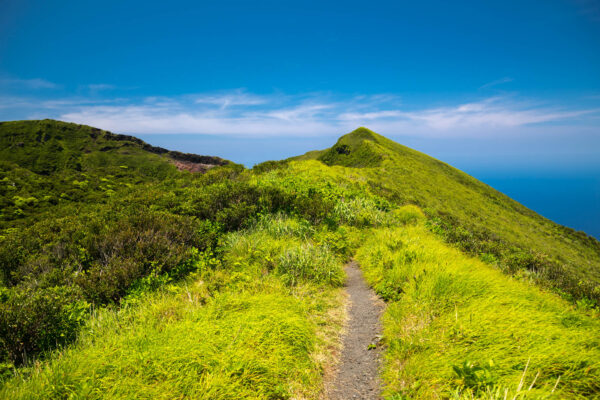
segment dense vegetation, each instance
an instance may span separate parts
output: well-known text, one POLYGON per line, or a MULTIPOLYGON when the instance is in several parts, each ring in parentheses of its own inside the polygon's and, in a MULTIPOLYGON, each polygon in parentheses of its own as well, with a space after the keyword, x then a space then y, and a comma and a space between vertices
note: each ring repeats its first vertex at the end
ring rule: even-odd
POLYGON ((514 395, 527 364, 527 397, 555 394, 559 398, 592 397, 598 393, 600 344, 596 311, 600 265, 599 245, 595 239, 552 223, 474 179, 438 161, 390 141, 363 128, 341 138, 334 147, 291 160, 259 164, 251 170, 215 158, 176 154, 152 147, 136 139, 76 125, 50 121, 0 123, 3 165, 0 246, 0 349, 3 398, 319 398, 324 371, 330 369, 344 316, 342 263, 356 255, 376 291, 389 303, 385 318, 386 367, 384 377, 390 398, 474 397, 503 398, 505 389, 514 395), (176 160, 215 165, 202 175, 176 170, 176 160), (532 385, 532 372, 540 373, 532 385))
POLYGON ((384 379, 388 383, 387 394, 392 398, 430 399, 449 393, 454 398, 512 398, 516 397, 541 398, 553 392, 556 398, 592 398, 600 394, 600 348, 599 343, 600 321, 573 311, 565 301, 551 294, 542 292, 524 282, 509 280, 498 271, 445 245, 426 229, 423 216, 417 208, 404 210, 414 217, 409 227, 377 229, 357 252, 357 258, 365 272, 368 281, 389 304, 384 317, 385 336, 388 346, 385 361, 384 379))
POLYGON ((115 134, 91 127, 48 120, 32 121, 0 122, 0 228, 29 225, 32 221, 46 219, 46 210, 52 213, 61 212, 63 204, 72 203, 84 204, 102 202, 122 189, 145 183, 154 183, 180 176, 174 163, 198 164, 207 167, 214 165, 224 165, 229 162, 218 158, 179 153, 151 146, 134 137, 115 134))
POLYGON ((428 224, 431 230, 439 234, 449 243, 454 244, 470 254, 479 256, 510 274, 525 274, 533 277, 541 284, 551 287, 567 296, 596 304, 600 304, 600 242, 592 237, 557 224, 539 215, 490 187, 462 172, 428 156, 394 142, 364 128, 360 128, 350 134, 344 136, 330 149, 308 153, 295 160, 318 159, 329 165, 338 165, 355 168, 360 167, 359 172, 366 180, 371 191, 395 204, 415 204, 422 208, 429 218, 428 224))

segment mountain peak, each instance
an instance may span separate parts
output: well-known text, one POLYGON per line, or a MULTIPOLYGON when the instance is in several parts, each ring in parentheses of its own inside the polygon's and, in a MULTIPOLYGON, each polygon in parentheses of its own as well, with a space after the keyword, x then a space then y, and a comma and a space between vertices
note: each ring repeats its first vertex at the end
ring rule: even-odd
POLYGON ((376 141, 378 134, 365 127, 359 127, 353 131, 340 137, 338 141, 353 142, 359 142, 365 140, 376 141))
POLYGON ((385 156, 385 150, 381 145, 386 139, 365 127, 359 127, 353 131, 340 137, 334 146, 320 154, 318 159, 329 165, 341 165, 351 167, 374 167, 380 165, 385 156))

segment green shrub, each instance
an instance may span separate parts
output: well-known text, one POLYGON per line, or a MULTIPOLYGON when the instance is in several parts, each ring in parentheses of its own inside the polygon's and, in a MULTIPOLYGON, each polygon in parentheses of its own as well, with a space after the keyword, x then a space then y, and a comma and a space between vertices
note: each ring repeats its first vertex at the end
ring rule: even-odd
POLYGON ((334 209, 335 203, 333 199, 328 198, 318 191, 311 188, 307 193, 301 194, 293 199, 293 209, 296 214, 305 218, 312 223, 317 225, 325 221, 330 216, 334 209))
POLYGON ((88 251, 92 260, 87 268, 75 277, 75 281, 82 289, 87 299, 100 304, 116 301, 126 294, 129 288, 136 280, 153 273, 158 274, 169 273, 191 257, 194 246, 204 247, 202 238, 198 237, 197 224, 190 220, 163 213, 149 212, 136 215, 132 215, 118 222, 101 234, 94 237, 88 251))
POLYGON ((497 380, 497 378, 494 373, 494 365, 491 360, 487 365, 480 365, 469 361, 465 361, 460 365, 453 365, 452 368, 455 375, 455 384, 460 390, 469 389, 473 394, 477 395, 494 386, 497 380))
POLYGON ((20 288, 9 291, 7 298, 0 303, 0 351, 16 365, 22 364, 40 353, 54 348, 59 345, 71 342, 76 336, 78 329, 84 322, 89 309, 88 303, 83 301, 75 289, 65 286, 40 289, 20 288))
POLYGON ((397 221, 403 225, 412 224, 425 219, 425 215, 420 208, 414 205, 406 205, 398 209, 394 210, 393 214, 397 221))
POLYGON ((280 161, 266 161, 253 166, 252 171, 259 174, 264 173, 275 170, 284 169, 288 167, 289 163, 287 160, 282 160, 280 161))
POLYGON ((357 246, 353 243, 351 243, 351 240, 348 227, 343 226, 333 231, 328 229, 324 229, 315 234, 314 240, 318 245, 327 247, 336 254, 340 256, 344 259, 347 259, 351 257, 354 251, 357 246))

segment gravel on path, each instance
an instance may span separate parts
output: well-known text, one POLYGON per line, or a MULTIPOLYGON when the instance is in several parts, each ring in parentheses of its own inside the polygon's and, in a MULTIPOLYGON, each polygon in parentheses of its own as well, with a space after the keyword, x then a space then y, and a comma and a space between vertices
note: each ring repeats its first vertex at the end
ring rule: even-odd
POLYGON ((342 339, 342 346, 339 364, 334 379, 327 386, 326 395, 329 400, 370 399, 380 399, 381 383, 379 378, 381 349, 378 343, 381 337, 381 326, 380 319, 383 309, 383 302, 367 284, 357 263, 353 261, 345 266, 347 275, 346 288, 349 298, 349 307, 346 331, 342 339))

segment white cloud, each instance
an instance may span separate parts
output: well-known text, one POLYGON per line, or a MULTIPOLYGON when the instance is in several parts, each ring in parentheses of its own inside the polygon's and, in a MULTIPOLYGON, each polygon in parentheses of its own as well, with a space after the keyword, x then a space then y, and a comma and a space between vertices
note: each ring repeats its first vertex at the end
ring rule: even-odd
MULTIPOLYGON (((312 120, 323 113, 323 111, 334 108, 334 104, 306 104, 287 108, 279 109, 262 114, 260 113, 254 114, 255 117, 260 117, 262 116, 273 119, 291 122, 301 122, 307 120, 312 120)), ((326 119, 326 114, 322 116, 326 119)))
POLYGON ((194 100, 196 104, 205 104, 214 105, 224 109, 224 108, 236 106, 252 106, 264 104, 268 101, 265 97, 246 93, 241 91, 236 91, 232 93, 211 94, 197 95, 194 100))
POLYGON ((483 89, 499 85, 511 82, 515 79, 509 77, 505 77, 500 79, 489 82, 481 86, 479 89, 483 89))
POLYGON ((159 100, 150 102, 146 101, 140 105, 116 106, 91 106, 83 107, 78 110, 60 115, 60 119, 68 121, 83 123, 119 132, 134 133, 187 133, 220 134, 262 136, 281 135, 314 135, 324 133, 335 133, 332 125, 325 121, 314 118, 316 113, 327 106, 315 105, 284 108, 271 111, 232 113, 222 108, 214 109, 191 108, 179 103, 172 104, 159 100))
POLYGON ((478 100, 432 107, 411 108, 401 103, 397 96, 387 95, 354 96, 343 98, 330 94, 314 93, 294 96, 281 94, 257 95, 238 90, 232 92, 193 94, 169 97, 160 97, 100 99, 82 98, 51 99, 43 101, 28 99, 0 98, 0 109, 5 116, 10 112, 12 105, 29 113, 25 117, 42 116, 91 125, 121 133, 139 134, 170 133, 259 136, 299 136, 338 135, 360 126, 366 126, 385 135, 408 135, 450 137, 473 137, 526 134, 534 130, 538 132, 551 126, 554 132, 561 130, 567 135, 574 126, 599 132, 600 108, 577 108, 520 100, 513 96, 483 98, 478 100))
POLYGON ((385 111, 380 111, 361 113, 344 113, 339 116, 339 119, 344 120, 350 121, 357 120, 374 120, 388 118, 402 117, 406 113, 396 110, 383 110, 385 111))
POLYGON ((489 131, 495 132, 500 131, 508 132, 516 128, 521 128, 536 124, 566 122, 587 115, 600 115, 600 109, 568 110, 535 106, 525 103, 520 103, 495 97, 476 102, 453 106, 424 109, 413 111, 390 110, 359 114, 341 114, 341 118, 359 123, 363 122, 385 127, 386 130, 396 133, 416 133, 435 135, 484 135, 489 131))
POLYGON ((38 78, 30 79, 4 78, 0 80, 0 85, 7 86, 11 86, 24 88, 37 90, 38 89, 56 89, 61 86, 57 84, 43 79, 38 78))

